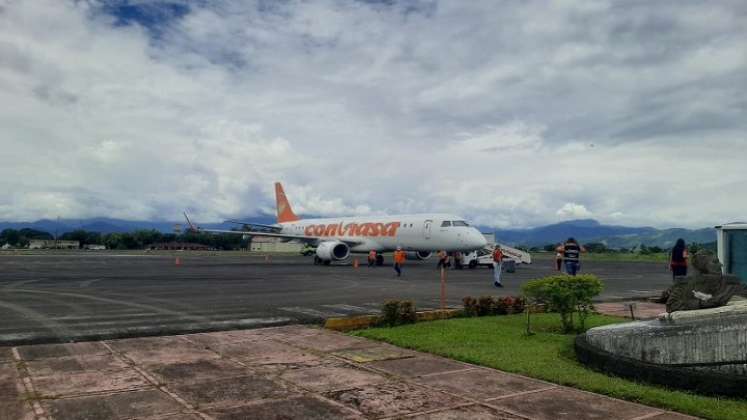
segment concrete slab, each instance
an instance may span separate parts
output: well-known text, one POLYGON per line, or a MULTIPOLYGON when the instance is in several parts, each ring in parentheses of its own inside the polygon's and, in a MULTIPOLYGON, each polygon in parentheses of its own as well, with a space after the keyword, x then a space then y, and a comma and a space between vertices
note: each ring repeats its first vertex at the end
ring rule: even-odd
POLYGON ((490 401, 488 405, 504 411, 538 420, 553 420, 558 419, 589 420, 596 419, 605 420, 610 418, 631 419, 658 412, 659 410, 637 404, 609 398, 599 395, 578 391, 567 388, 558 388, 550 390, 519 395, 490 401))
POLYGON ((312 368, 300 369, 286 372, 279 377, 283 379, 307 390, 319 392, 348 389, 368 385, 382 383, 388 380, 383 376, 359 369, 347 367, 332 367, 322 366, 312 368))
POLYGON ((111 354, 93 355, 49 358, 33 360, 24 363, 32 376, 44 376, 63 373, 75 373, 89 371, 114 371, 129 368, 125 362, 111 354))
POLYGON ((29 404, 20 400, 6 401, 0 399, 0 420, 35 420, 35 417, 29 404))
POLYGON ((85 356, 99 354, 110 354, 109 350, 99 342, 84 342, 82 343, 75 343, 53 344, 42 345, 20 346, 17 349, 22 359, 26 361, 33 360, 71 356, 85 356))
POLYGON ((399 416, 409 414, 456 406, 469 403, 467 400, 415 385, 402 382, 389 382, 383 384, 368 386, 342 391, 324 393, 325 397, 332 399, 358 411, 369 417, 375 418, 399 416))
POLYGON ((241 406, 228 409, 214 410, 208 410, 206 413, 217 420, 290 420, 294 419, 303 420, 324 420, 331 419, 360 420, 365 419, 362 415, 345 407, 314 396, 304 396, 297 398, 265 402, 258 404, 241 406))
POLYGON ((71 374, 62 372, 47 376, 33 376, 32 379, 37 392, 46 398, 53 398, 64 396, 80 395, 87 393, 96 393, 129 390, 151 386, 139 373, 132 369, 124 369, 116 371, 91 371, 71 374))
POLYGON ((300 347, 315 350, 321 352, 329 352, 338 351, 343 349, 369 347, 375 343, 362 338, 347 336, 340 333, 330 332, 325 331, 317 334, 309 335, 297 335, 278 337, 275 339, 300 347))
POLYGON ((523 392, 548 388, 553 386, 546 383, 519 376, 487 369, 475 369, 471 370, 431 375, 414 379, 415 382, 445 391, 475 399, 482 400, 523 392))
POLYGON ((0 364, 13 362, 14 360, 11 347, 0 347, 0 364))
POLYGON ((200 347, 177 336, 175 337, 141 338, 108 341, 107 343, 116 351, 123 353, 129 358, 139 364, 166 364, 192 362, 220 358, 216 353, 200 347))
POLYGON ((257 400, 284 398, 294 395, 300 395, 293 389, 285 385, 257 375, 237 377, 191 384, 179 385, 170 388, 175 393, 195 407, 201 410, 208 409, 229 408, 248 404, 257 400))
POLYGON ((408 418, 415 420, 461 420, 465 419, 476 420, 526 420, 525 418, 507 413, 498 411, 494 409, 478 405, 471 405, 462 407, 416 415, 408 418))
POLYGON ((408 358, 417 354, 394 346, 382 344, 378 346, 358 349, 349 349, 337 351, 332 353, 333 355, 358 363, 367 363, 377 361, 408 358))
POLYGON ((226 378, 246 375, 251 373, 248 369, 236 363, 229 360, 219 359, 211 360, 200 360, 192 362, 152 366, 146 369, 147 372, 162 384, 170 385, 177 384, 182 384, 226 378))
POLYGON ((175 414, 185 411, 184 407, 166 394, 157 390, 146 390, 142 391, 90 396, 52 400, 45 400, 42 404, 46 412, 54 419, 77 420, 106 419, 122 419, 154 417, 160 415, 175 414))
POLYGON ((442 373, 469 369, 475 367, 469 365, 447 359, 428 356, 421 356, 412 358, 380 361, 367 364, 367 366, 373 367, 391 374, 407 377, 413 377, 431 374, 442 373))
POLYGON ((23 389, 19 389, 18 373, 14 364, 0 364, 0 401, 12 401, 17 399, 23 391, 23 389))
POLYGON ((319 361, 322 357, 314 354, 309 351, 292 347, 287 344, 271 340, 265 340, 257 342, 248 342, 224 344, 214 349, 216 351, 227 357, 233 358, 249 365, 286 364, 295 364, 319 361))

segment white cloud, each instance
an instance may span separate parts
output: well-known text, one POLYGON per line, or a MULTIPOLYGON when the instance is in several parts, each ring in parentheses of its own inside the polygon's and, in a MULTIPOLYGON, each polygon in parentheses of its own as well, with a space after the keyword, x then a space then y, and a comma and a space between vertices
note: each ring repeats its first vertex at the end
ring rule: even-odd
POLYGON ((705 226, 742 218, 747 199, 742 190, 747 178, 743 158, 747 148, 745 115, 747 100, 747 35, 742 27, 747 11, 740 3, 702 4, 672 1, 621 6, 614 2, 523 2, 495 7, 494 1, 416 1, 388 4, 326 0, 275 2, 220 1, 189 3, 188 13, 150 28, 119 24, 98 1, 5 1, 0 13, 0 220, 24 220, 56 216, 178 219, 182 208, 189 208, 202 222, 272 211, 272 182, 281 179, 296 210, 312 214, 372 214, 385 212, 446 211, 462 214, 475 222, 505 227, 538 225, 570 217, 592 217, 621 224, 705 226))
POLYGON ((592 217, 593 215, 584 205, 575 203, 565 203, 561 208, 557 210, 556 215, 564 219, 579 219, 592 217))

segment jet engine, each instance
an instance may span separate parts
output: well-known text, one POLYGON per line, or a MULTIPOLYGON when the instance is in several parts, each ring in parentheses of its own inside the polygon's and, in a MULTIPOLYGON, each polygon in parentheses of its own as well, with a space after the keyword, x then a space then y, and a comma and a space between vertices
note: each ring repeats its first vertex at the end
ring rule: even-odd
POLYGON ((407 251, 406 254, 407 259, 414 260, 424 260, 428 259, 434 254, 430 251, 407 251))
POLYGON ((319 244, 316 249, 316 255, 320 261, 321 260, 325 262, 330 261, 338 261, 347 259, 350 254, 350 247, 346 244, 340 241, 326 241, 319 244))

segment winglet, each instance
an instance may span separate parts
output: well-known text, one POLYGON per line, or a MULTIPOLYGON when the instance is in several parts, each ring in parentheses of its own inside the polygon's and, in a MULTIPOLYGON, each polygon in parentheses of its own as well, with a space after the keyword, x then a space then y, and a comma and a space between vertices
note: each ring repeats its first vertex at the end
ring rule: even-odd
POLYGON ((196 232, 199 230, 190 220, 186 212, 186 211, 183 213, 186 220, 188 227, 189 225, 188 231, 192 232, 196 232))
POLYGON ((282 186, 280 182, 276 182, 275 185, 276 200, 277 212, 277 222, 280 223, 291 222, 296 221, 301 219, 293 212, 285 194, 282 186))

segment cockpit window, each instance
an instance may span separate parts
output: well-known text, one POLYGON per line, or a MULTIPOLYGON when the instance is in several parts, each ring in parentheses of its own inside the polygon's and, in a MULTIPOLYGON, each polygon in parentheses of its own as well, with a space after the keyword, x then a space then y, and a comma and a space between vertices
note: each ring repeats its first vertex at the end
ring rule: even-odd
POLYGON ((458 226, 465 227, 470 226, 464 221, 453 221, 453 226, 458 226))
POLYGON ((443 221, 441 225, 441 227, 450 227, 451 225, 451 221, 443 221))

